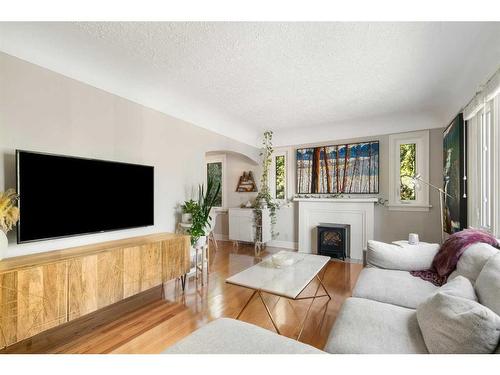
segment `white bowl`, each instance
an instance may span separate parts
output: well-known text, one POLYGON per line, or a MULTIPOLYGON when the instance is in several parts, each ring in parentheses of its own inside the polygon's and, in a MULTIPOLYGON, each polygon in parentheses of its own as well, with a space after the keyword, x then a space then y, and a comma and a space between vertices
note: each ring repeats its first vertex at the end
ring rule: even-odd
POLYGON ((274 266, 279 267, 289 266, 293 264, 294 263, 294 259, 287 254, 280 253, 272 255, 271 259, 274 266))

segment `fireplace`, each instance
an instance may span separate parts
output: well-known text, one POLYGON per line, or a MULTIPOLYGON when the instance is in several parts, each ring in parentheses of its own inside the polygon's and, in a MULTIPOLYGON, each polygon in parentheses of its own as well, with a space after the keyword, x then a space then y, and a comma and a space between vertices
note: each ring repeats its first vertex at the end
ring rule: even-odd
POLYGON ((329 257, 345 260, 346 257, 350 257, 350 224, 332 224, 320 223, 317 227, 317 253, 320 255, 331 256, 329 257))

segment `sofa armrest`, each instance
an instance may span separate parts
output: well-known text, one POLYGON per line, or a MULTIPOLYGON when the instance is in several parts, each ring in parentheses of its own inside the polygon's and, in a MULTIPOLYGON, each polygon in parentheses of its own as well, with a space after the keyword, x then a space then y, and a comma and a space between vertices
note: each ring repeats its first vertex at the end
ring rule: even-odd
POLYGON ((409 248, 371 240, 368 242, 367 257, 367 264, 378 268, 408 271, 412 271, 425 270, 430 268, 435 255, 439 249, 439 244, 424 244, 409 248))

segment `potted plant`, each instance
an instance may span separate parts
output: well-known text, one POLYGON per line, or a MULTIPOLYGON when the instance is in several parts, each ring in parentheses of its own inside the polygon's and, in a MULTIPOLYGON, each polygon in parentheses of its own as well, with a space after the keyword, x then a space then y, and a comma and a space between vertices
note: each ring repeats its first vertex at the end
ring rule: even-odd
POLYGON ((198 203, 191 199, 191 200, 187 201, 186 200, 182 206, 181 205, 182 213, 181 222, 184 223, 191 223, 192 219, 193 213, 195 213, 198 208, 198 203))
POLYGON ((19 210, 16 205, 19 197, 14 189, 10 189, 5 192, 0 192, 0 260, 4 257, 8 244, 8 240, 6 235, 16 224, 19 218, 19 210))
POLYGON ((210 227, 211 219, 210 213, 215 204, 216 198, 220 190, 220 183, 215 183, 212 177, 208 177, 206 191, 203 184, 198 186, 198 201, 193 203, 192 220, 191 227, 187 230, 191 237, 191 245, 200 247, 206 244, 206 240, 207 231, 210 227))
MULTIPOLYGON (((272 197, 269 188, 269 172, 272 162, 272 154, 274 153, 274 149, 272 145, 272 141, 273 131, 265 131, 263 136, 262 149, 260 155, 262 158, 262 174, 260 182, 260 190, 255 200, 255 222, 256 228, 260 228, 261 217, 262 213, 261 209, 268 208, 271 224, 271 231, 273 239, 278 235, 274 230, 276 222, 276 217, 279 206, 272 197)), ((260 233, 257 233, 257 238, 260 237, 260 233)))

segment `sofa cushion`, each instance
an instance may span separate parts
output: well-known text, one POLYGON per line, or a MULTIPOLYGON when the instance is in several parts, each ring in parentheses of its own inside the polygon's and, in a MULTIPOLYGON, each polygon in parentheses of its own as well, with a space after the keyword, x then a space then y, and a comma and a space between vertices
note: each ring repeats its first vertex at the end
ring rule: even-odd
POLYGON ((462 276, 457 276, 457 277, 449 281, 438 289, 437 292, 440 292, 459 297, 475 301, 477 301, 477 296, 475 292, 474 288, 470 280, 462 276))
POLYGON ((500 317, 491 310, 475 301, 451 295, 443 292, 439 292, 418 307, 416 312, 419 325, 427 347, 430 353, 437 354, 483 354, 492 353, 497 347, 500 336, 500 317))
POLYGON ((251 324, 236 320, 227 318, 221 318, 207 324, 165 350, 163 354, 323 354, 325 353, 309 345, 305 344, 251 324))
POLYGON ((410 248, 406 247, 405 248, 393 244, 389 244, 377 241, 372 240, 368 241, 367 258, 367 264, 380 268, 396 270, 413 271, 429 269, 436 254, 439 249, 439 244, 426 244, 416 245, 410 248))
POLYGON ((364 298, 377 301, 414 309, 440 288, 429 282, 413 276, 409 272, 394 270, 387 270, 375 268, 366 268, 361 271, 353 292, 353 297, 364 298))
POLYGON ((494 255, 498 254, 498 250, 488 244, 482 243, 477 243, 469 246, 463 253, 458 261, 456 269, 453 275, 460 275, 466 277, 474 283, 479 275, 486 262, 494 255))
POLYGON ((476 281, 475 287, 479 302, 492 310, 498 315, 500 315, 500 253, 497 253, 496 255, 490 258, 481 271, 476 281))
POLYGON ((418 325, 415 310, 369 300, 357 298, 348 298, 343 304, 324 350, 331 353, 366 353, 386 354, 399 353, 428 353, 418 325))

